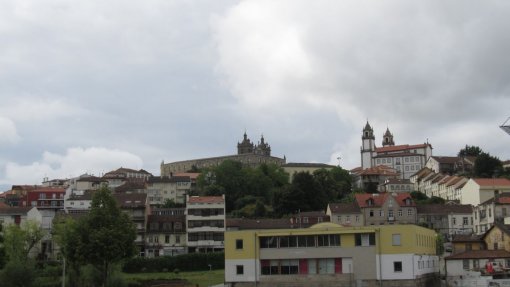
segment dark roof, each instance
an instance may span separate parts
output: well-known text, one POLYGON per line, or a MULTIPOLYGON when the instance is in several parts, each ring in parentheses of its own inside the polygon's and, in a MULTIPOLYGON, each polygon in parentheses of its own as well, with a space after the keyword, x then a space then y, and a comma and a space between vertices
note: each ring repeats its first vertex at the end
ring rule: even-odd
POLYGON ((105 180, 101 178, 95 176, 89 175, 88 176, 84 176, 78 179, 77 182, 105 182, 105 180))
POLYGON ((303 167, 320 168, 332 168, 336 166, 322 163, 291 163, 293 162, 282 165, 282 167, 303 167))
POLYGON ((452 205, 438 204, 424 204, 420 205, 417 205, 417 213, 420 214, 439 214, 446 215, 451 213, 455 213, 457 214, 461 213, 466 214, 471 214, 473 210, 473 206, 472 205, 450 204, 452 205))
POLYGON ((145 184, 144 182, 136 181, 128 181, 123 184, 119 186, 114 189, 115 193, 123 193, 129 191, 140 190, 145 189, 145 184))
POLYGON ((189 203, 224 203, 225 201, 223 197, 221 196, 190 196, 188 200, 189 203))
POLYGON ((148 183, 168 183, 185 182, 189 182, 191 181, 189 176, 174 176, 170 177, 166 176, 153 176, 148 179, 148 183))
POLYGON ((454 164, 457 162, 461 161, 461 157, 442 156, 441 156, 430 156, 439 163, 448 164, 454 164))
POLYGON ((332 213, 333 214, 344 214, 361 213, 361 211, 359 207, 356 203, 352 202, 354 203, 330 203, 329 206, 332 213))
POLYGON ((226 219, 226 227, 230 229, 238 229, 242 230, 251 229, 286 229, 296 227, 291 223, 290 219, 252 219, 236 218, 226 219))
POLYGON ((445 256, 445 260, 449 260, 470 259, 489 259, 506 258, 510 258, 510 252, 500 249, 498 250, 472 250, 463 252, 446 257, 445 256))
POLYGON ((482 237, 482 235, 476 235, 472 234, 470 235, 456 234, 455 236, 454 234, 452 241, 453 243, 458 242, 458 243, 463 242, 483 242, 482 237))
POLYGON ((28 213, 33 207, 9 207, 11 206, 7 207, 0 208, 0 214, 9 215, 9 214, 16 215, 24 215, 28 213))

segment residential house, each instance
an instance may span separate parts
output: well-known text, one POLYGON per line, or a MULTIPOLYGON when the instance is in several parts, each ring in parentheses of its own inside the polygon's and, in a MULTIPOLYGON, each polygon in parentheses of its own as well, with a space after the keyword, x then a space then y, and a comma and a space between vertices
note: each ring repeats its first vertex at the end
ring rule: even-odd
POLYGON ((136 244, 140 251, 140 256, 145 256, 145 250, 147 217, 150 212, 150 207, 147 202, 147 194, 135 193, 130 194, 128 193, 122 193, 120 194, 113 194, 113 196, 117 202, 122 211, 129 215, 130 218, 133 222, 136 228, 137 235, 135 240, 135 244, 136 244))
POLYGON ((345 226, 363 226, 365 221, 363 215, 360 208, 355 201, 354 203, 332 203, 328 204, 327 208, 326 213, 330 217, 330 221, 337 224, 345 226))
POLYGON ((377 193, 373 194, 355 194, 355 198, 356 204, 360 207, 363 217, 365 226, 370 225, 399 224, 416 224, 417 220, 417 214, 416 205, 409 193, 377 193))
POLYGON ((184 205, 186 200, 186 195, 190 193, 191 189, 191 181, 189 176, 171 176, 173 177, 164 176, 160 177, 156 176, 148 179, 146 183, 146 189, 148 196, 149 204, 154 205, 160 205, 164 204, 168 199, 176 203, 184 205))
POLYGON ((330 222, 317 224, 309 228, 293 229, 266 229, 231 231, 225 232, 225 283, 229 286, 300 286, 370 286, 394 284, 401 286, 432 286, 438 283, 439 259, 435 254, 435 231, 414 225, 371 226, 365 227, 344 227, 330 222))
POLYGON ((397 179, 392 178, 388 179, 378 187, 379 192, 391 192, 389 193, 397 192, 395 193, 404 192, 409 192, 413 191, 413 185, 410 181, 409 179, 397 179))
POLYGON ((105 173, 102 178, 105 180, 113 179, 113 182, 118 182, 119 179, 124 179, 124 181, 129 181, 133 182, 136 181, 143 182, 147 181, 151 176, 152 178, 152 174, 142 169, 138 170, 137 170, 126 168, 120 167, 122 168, 105 173))
POLYGON ((472 170, 474 166, 474 161, 476 157, 468 157, 446 156, 431 156, 426 163, 426 167, 432 170, 437 173, 447 174, 451 175, 468 172, 472 170))
POLYGON ((396 179, 399 177, 399 173, 394 169, 390 167, 383 165, 378 165, 370 168, 362 169, 358 168, 351 170, 351 174, 353 177, 354 186, 362 189, 368 192, 379 192, 379 186, 383 184, 388 180, 392 179, 396 179))
POLYGON ((483 250, 487 249, 486 243, 482 238, 482 236, 473 234, 457 234, 453 235, 452 242, 452 251, 451 249, 452 254, 462 253, 462 252, 474 250, 483 250))
POLYGON ((452 236, 456 234, 471 234, 473 231, 473 208, 471 205, 449 204, 423 204, 417 205, 418 223, 420 225, 434 230, 448 240, 451 240, 452 236))
POLYGON ((477 234, 482 234, 489 230, 495 222, 504 222, 504 218, 510 216, 510 193, 498 193, 495 197, 491 198, 480 204, 474 207, 473 213, 474 217, 474 232, 477 234))
POLYGON ((187 239, 188 253, 201 252, 205 252, 220 251, 224 249, 225 215, 225 200, 224 196, 191 196, 187 195, 186 214, 186 229, 188 233, 187 239))
POLYGON ((306 212, 299 212, 296 214, 291 215, 289 219, 291 224, 305 228, 321 222, 329 222, 330 220, 330 216, 324 213, 324 211, 308 211, 306 212))
POLYGON ((168 256, 172 256, 186 253, 186 229, 185 208, 157 208, 151 210, 151 214, 148 215, 146 241, 146 256, 149 257, 168 256))
POLYGON ((55 211, 60 210, 64 208, 64 197, 66 190, 63 188, 42 188, 42 187, 27 192, 27 193, 22 202, 22 206, 31 206, 38 207, 38 209, 47 209, 55 211))
POLYGON ((461 190, 461 200, 460 198, 462 204, 471 204, 476 206, 492 198, 497 194, 505 192, 510 192, 510 180, 505 178, 473 178, 468 180, 461 190))

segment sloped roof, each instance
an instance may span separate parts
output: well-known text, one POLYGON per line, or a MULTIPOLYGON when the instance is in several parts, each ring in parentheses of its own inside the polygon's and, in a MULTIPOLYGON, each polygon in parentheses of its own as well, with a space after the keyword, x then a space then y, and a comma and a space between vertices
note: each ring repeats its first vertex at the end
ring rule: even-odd
POLYGON ((224 203, 224 198, 221 196, 190 196, 188 202, 191 203, 224 203))
POLYGON ((446 257, 445 256, 445 260, 449 260, 470 259, 491 259, 506 258, 510 258, 510 252, 500 249, 498 250, 474 250, 466 251, 446 257))
POLYGON ((417 176, 417 178, 418 180, 423 178, 427 176, 432 173, 434 173, 434 171, 427 167, 424 167, 422 168, 411 176, 412 177, 417 176))
POLYGON ((501 186, 510 187, 510 180, 505 178, 473 178, 473 182, 474 180, 479 186, 484 187, 497 186, 501 186))
POLYGON ((117 187, 115 187, 114 191, 117 193, 124 193, 130 191, 136 190, 140 190, 145 189, 145 183, 143 182, 132 181, 128 181, 117 187))
POLYGON ((415 206, 415 204, 409 193, 405 192, 406 193, 399 193, 394 196, 390 193, 368 194, 355 194, 356 202, 360 208, 369 207, 373 206, 378 207, 382 206, 388 199, 389 197, 393 197, 399 206, 415 206), (411 203, 410 205, 406 205, 404 200, 411 197, 411 203), (368 205, 368 200, 373 200, 373 205, 368 205))
POLYGON ((192 180, 196 180, 200 174, 201 173, 184 172, 180 173, 174 173, 173 176, 177 177, 181 176, 188 177, 192 180))
POLYGON ((501 204, 509 204, 510 202, 510 193, 506 192, 507 193, 502 193, 497 197, 493 197, 481 203, 481 205, 492 204, 492 203, 501 204))
POLYGON ((482 235, 477 235, 473 234, 469 235, 459 234, 455 234, 457 235, 453 235, 452 241, 453 243, 458 242, 458 243, 463 242, 483 242, 482 237, 482 235))
POLYGON ((16 215, 26 215, 33 207, 14 207, 9 206, 1 208, 0 209, 0 214, 7 215, 11 215, 9 214, 16 215))
MULTIPOLYGON (((377 148, 374 150, 378 153, 386 152, 401 151, 405 151, 418 148, 424 148, 428 146, 430 146, 430 144, 423 144, 411 145, 405 144, 407 145, 402 145, 388 146, 377 148)), ((415 155, 420 155, 418 154, 417 154, 415 155)))
POLYGON ((352 203, 330 203, 329 205, 330 211, 331 209, 332 214, 344 214, 361 213, 361 211, 358 205, 354 202, 352 203))

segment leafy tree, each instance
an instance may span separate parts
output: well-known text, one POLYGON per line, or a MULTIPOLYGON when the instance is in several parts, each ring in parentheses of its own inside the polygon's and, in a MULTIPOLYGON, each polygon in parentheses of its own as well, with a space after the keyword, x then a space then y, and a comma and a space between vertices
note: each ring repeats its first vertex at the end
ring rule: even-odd
POLYGON ((492 156, 488 153, 483 152, 475 159, 474 172, 475 176, 480 177, 489 177, 498 176, 502 173, 503 167, 501 161, 496 157, 492 156))
POLYGON ((112 195, 107 187, 104 187, 94 193, 92 200, 90 212, 85 216, 79 219, 74 223, 70 221, 60 229, 63 234, 58 235, 63 244, 63 253, 67 260, 73 264, 91 264, 99 273, 100 285, 104 286, 109 279, 114 264, 119 262, 124 259, 132 257, 135 253, 136 248, 134 244, 136 237, 136 230, 128 215, 121 211, 112 195))
POLYGON ((0 269, 2 269, 5 264, 6 260, 5 248, 3 242, 4 242, 3 235, 3 231, 2 233, 3 228, 3 224, 0 224, 0 269))
POLYGON ((6 287, 28 287, 33 286, 36 278, 36 274, 35 267, 33 261, 29 260, 26 261, 10 260, 4 267, 0 273, 0 278, 1 286, 6 287))
POLYGON ((33 249, 41 240, 45 235, 38 223, 33 221, 27 220, 19 226, 14 224, 7 226, 4 233, 4 246, 7 257, 9 261, 13 261, 26 262, 29 258, 29 254, 33 249))
POLYGON ((267 212, 265 205, 260 201, 257 201, 254 212, 254 217, 259 218, 265 217, 267 212))
POLYGON ((472 156, 476 157, 480 155, 483 152, 481 148, 477 146, 470 146, 466 145, 465 148, 461 149, 458 154, 459 157, 468 156, 472 156))

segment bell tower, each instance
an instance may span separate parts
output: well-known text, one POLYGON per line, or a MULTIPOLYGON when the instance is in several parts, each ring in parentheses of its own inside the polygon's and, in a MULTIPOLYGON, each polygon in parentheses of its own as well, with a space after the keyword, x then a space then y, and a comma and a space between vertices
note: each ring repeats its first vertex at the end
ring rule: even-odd
POLYGON ((382 145, 385 146, 394 146, 395 144, 394 142, 392 133, 388 130, 390 129, 388 127, 387 129, 384 135, 383 134, 383 138, 382 145))
POLYGON ((375 138, 373 130, 368 121, 367 122, 362 132, 362 137, 361 156, 361 160, 362 168, 364 169, 372 167, 372 158, 375 152, 375 138))

